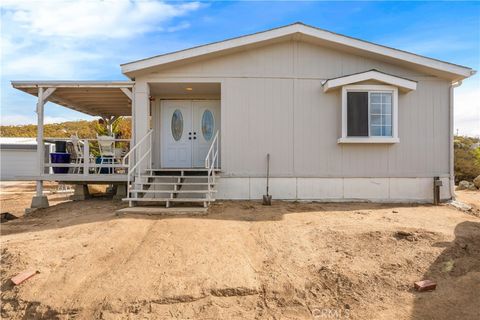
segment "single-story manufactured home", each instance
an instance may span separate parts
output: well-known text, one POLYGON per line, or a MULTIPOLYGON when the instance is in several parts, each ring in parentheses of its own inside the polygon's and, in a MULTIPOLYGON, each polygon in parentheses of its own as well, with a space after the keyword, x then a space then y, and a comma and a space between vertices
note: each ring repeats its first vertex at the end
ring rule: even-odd
POLYGON ((65 174, 44 174, 44 166, 59 166, 41 162, 33 179, 38 180, 36 205, 43 205, 41 181, 54 180, 78 183, 114 182, 127 184, 125 199, 132 205, 159 201, 169 206, 179 202, 197 202, 206 206, 216 199, 260 199, 266 190, 267 153, 270 155, 270 192, 275 199, 333 201, 432 202, 436 189, 442 200, 454 197, 453 142, 453 89, 476 72, 470 68, 338 34, 299 23, 283 27, 122 64, 121 71, 130 81, 12 81, 14 87, 38 97, 38 141, 43 141, 43 111, 45 102, 50 101, 85 113, 104 117, 131 116, 133 131, 129 149, 124 156, 107 164, 112 170, 102 174, 89 155, 87 140, 84 144, 83 160, 66 166, 77 166, 81 169, 65 174))

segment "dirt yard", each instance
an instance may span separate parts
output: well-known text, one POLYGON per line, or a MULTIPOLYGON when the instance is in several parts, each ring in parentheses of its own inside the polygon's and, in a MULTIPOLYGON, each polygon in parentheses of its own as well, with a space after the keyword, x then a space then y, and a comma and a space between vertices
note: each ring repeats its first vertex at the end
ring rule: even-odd
MULTIPOLYGON (((1 317, 15 319, 255 319, 480 319, 480 218, 474 215, 480 207, 480 193, 462 192, 459 199, 478 206, 472 213, 464 213, 448 206, 412 206, 369 204, 339 204, 275 202, 271 208, 255 202, 217 202, 204 216, 162 216, 114 213, 125 204, 104 198, 76 202, 60 202, 49 208, 1 225, 1 317), (419 293, 413 291, 413 281, 430 278, 438 283, 436 291, 419 293), (13 286, 9 278, 28 269, 39 270, 39 274, 18 286, 13 286)), ((18 207, 30 201, 19 197, 18 207)))
MULTIPOLYGON (((23 216, 26 208, 30 207, 32 198, 35 195, 36 187, 35 183, 29 182, 6 182, 2 181, 0 184, 0 202, 1 212, 8 212, 16 216, 23 216)), ((44 182, 44 190, 49 200, 50 205, 54 205, 63 202, 68 201, 68 198, 71 193, 65 193, 57 192, 58 187, 58 183, 50 183, 44 182)))

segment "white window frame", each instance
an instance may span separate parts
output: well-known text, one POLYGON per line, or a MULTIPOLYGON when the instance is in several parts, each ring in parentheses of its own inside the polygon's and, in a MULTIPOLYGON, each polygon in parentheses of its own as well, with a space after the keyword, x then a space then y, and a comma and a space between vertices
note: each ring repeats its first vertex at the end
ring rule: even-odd
POLYGON ((400 142, 398 135, 398 88, 394 86, 384 85, 349 85, 342 87, 342 136, 336 141, 339 143, 378 143, 391 144, 400 142), (347 92, 369 92, 368 96, 370 96, 370 92, 387 92, 392 93, 392 137, 370 136, 370 97, 368 103, 368 123, 369 137, 349 137, 347 134, 347 109, 347 92))

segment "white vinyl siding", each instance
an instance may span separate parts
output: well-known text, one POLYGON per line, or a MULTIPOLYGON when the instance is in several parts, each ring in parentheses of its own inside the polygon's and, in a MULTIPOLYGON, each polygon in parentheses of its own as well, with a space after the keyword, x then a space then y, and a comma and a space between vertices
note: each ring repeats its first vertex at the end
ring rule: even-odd
MULTIPOLYGON (((222 176, 241 178, 265 177, 265 156, 268 151, 271 155, 271 177, 336 178, 394 177, 401 178, 432 177, 436 175, 445 177, 449 175, 449 91, 451 81, 429 76, 416 69, 410 69, 380 61, 300 41, 285 41, 253 49, 187 64, 136 77, 135 96, 143 94, 145 107, 149 105, 148 96, 143 88, 149 83, 162 82, 221 82, 221 114, 222 176), (373 69, 418 81, 417 90, 406 93, 400 90, 398 94, 398 114, 392 117, 393 133, 401 143, 393 143, 394 137, 362 137, 369 141, 355 144, 354 138, 347 138, 348 142, 342 143, 342 89, 323 93, 322 80, 363 71, 373 69)), ((372 89, 373 84, 361 83, 372 90, 393 90, 397 87, 372 89)), ((147 121, 137 113, 136 122, 147 121)), ((136 105, 134 109, 138 110, 144 105, 136 105)))

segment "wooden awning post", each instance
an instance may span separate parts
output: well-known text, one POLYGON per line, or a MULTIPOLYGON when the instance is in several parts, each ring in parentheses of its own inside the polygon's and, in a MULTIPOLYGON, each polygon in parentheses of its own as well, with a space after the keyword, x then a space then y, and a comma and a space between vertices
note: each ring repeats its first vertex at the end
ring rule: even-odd
POLYGON ((32 198, 31 208, 44 208, 49 206, 47 197, 43 195, 43 183, 42 176, 44 173, 44 160, 45 156, 44 139, 44 107, 45 103, 50 95, 57 89, 55 88, 49 88, 45 91, 43 87, 39 87, 38 92, 38 99, 36 108, 37 118, 37 147, 38 175, 39 177, 36 183, 36 195, 32 198))
MULTIPOLYGON (((44 88, 40 87, 38 91, 38 99, 36 108, 37 118, 37 152, 38 170, 38 174, 41 178, 44 172, 44 155, 43 132, 44 132, 43 128, 44 122, 44 100, 43 98, 44 88)), ((43 196, 43 180, 37 180, 36 193, 37 198, 43 196)), ((32 204, 33 207, 33 201, 32 204)))

